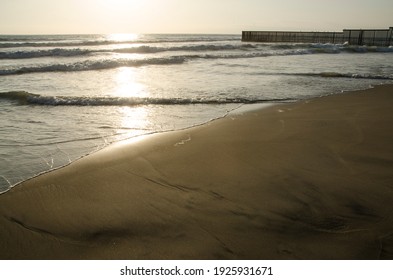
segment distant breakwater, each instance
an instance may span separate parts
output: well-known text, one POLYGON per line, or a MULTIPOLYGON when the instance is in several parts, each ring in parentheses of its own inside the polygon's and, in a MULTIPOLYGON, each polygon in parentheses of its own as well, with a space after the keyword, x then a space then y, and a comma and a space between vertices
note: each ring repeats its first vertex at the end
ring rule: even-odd
POLYGON ((247 42, 277 42, 300 43, 321 43, 342 44, 347 43, 351 45, 386 46, 391 46, 393 43, 393 26, 388 29, 345 29, 341 32, 302 32, 280 31, 242 31, 242 41, 247 42))

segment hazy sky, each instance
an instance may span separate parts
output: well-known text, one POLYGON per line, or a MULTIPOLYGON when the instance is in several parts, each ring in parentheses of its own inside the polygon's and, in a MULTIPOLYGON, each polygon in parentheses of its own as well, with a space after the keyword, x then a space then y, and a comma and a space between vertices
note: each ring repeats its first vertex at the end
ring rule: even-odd
POLYGON ((31 34, 94 33, 239 33, 243 30, 268 30, 339 31, 345 28, 387 28, 393 25, 393 0, 0 0, 0 34, 31 34))

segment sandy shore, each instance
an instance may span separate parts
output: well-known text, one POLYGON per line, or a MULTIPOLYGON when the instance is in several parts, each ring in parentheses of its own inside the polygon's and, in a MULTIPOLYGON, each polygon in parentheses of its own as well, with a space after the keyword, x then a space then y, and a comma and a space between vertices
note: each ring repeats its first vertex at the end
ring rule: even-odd
POLYGON ((240 115, 232 115, 202 126, 180 131, 153 135, 132 143, 118 144, 86 157, 66 167, 29 180, 0 196, 0 258, 7 259, 393 259, 393 85, 386 85, 365 91, 337 95, 290 104, 282 104, 240 115))

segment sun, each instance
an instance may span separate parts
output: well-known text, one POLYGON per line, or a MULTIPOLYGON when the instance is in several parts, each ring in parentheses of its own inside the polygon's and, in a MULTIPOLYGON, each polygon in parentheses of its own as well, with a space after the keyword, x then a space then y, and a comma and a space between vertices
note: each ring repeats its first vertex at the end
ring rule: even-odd
MULTIPOLYGON (((137 32, 140 33, 141 22, 146 24, 146 19, 149 14, 149 8, 152 0, 86 0, 82 1, 78 0, 79 5, 83 5, 89 12, 87 16, 90 20, 86 20, 86 24, 90 25, 95 24, 97 29, 99 28, 101 34, 137 32)), ((135 34, 114 34, 114 37, 120 41, 128 40, 134 38, 135 34)))

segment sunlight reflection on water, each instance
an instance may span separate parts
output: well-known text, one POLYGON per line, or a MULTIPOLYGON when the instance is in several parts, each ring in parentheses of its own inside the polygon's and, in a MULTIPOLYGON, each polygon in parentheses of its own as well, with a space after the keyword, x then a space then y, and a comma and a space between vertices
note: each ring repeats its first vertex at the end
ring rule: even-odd
POLYGON ((114 80, 116 84, 113 90, 113 95, 123 97, 145 97, 149 96, 145 85, 137 81, 137 72, 135 68, 124 67, 118 69, 115 75, 114 80))

